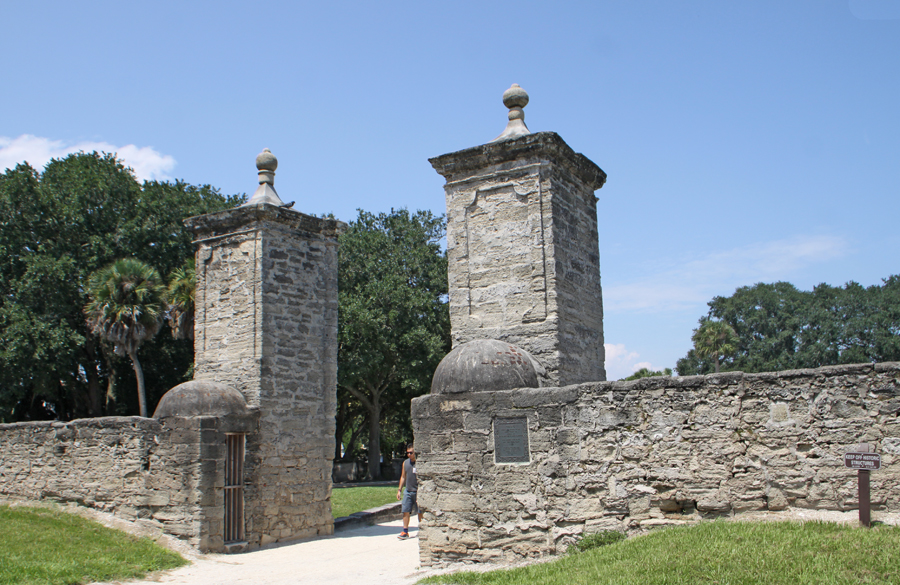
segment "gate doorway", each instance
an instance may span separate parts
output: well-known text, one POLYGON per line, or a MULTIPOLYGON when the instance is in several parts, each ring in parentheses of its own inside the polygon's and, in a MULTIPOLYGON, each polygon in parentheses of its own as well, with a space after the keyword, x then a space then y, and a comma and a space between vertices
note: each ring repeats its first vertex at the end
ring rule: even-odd
POLYGON ((244 541, 244 510, 243 475, 245 444, 245 434, 226 434, 226 449, 224 495, 225 504, 224 517, 224 540, 226 544, 244 541))

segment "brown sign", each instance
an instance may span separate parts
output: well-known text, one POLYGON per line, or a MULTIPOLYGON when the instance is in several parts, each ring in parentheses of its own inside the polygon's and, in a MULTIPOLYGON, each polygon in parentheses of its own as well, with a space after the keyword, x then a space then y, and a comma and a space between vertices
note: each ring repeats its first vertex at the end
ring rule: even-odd
POLYGON ((877 470, 881 468, 881 459, 880 454, 867 452, 849 452, 844 454, 844 463, 847 468, 862 470, 877 470))

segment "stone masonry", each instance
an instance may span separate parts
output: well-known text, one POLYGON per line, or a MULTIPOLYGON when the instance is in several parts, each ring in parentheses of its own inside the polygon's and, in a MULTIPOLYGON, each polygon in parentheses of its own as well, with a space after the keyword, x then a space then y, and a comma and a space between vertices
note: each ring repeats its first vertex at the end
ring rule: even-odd
POLYGON ((337 237, 344 223, 298 213, 281 204, 271 185, 276 161, 265 152, 257 159, 261 186, 249 203, 239 208, 188 219, 184 223, 196 235, 198 284, 196 295, 195 350, 195 379, 227 384, 243 393, 250 407, 260 410, 259 432, 247 435, 244 488, 245 534, 250 549, 272 542, 333 533, 330 505, 331 476, 334 445, 337 357, 337 237))
POLYGON ((900 362, 825 367, 819 369, 753 374, 733 372, 703 376, 647 378, 631 382, 599 382, 561 388, 541 388, 429 395, 414 399, 412 410, 418 459, 419 502, 427 512, 419 535, 422 565, 510 560, 558 554, 582 534, 608 529, 638 533, 658 526, 684 524, 711 517, 791 507, 848 511, 857 508, 856 471, 844 468, 842 456, 860 442, 871 443, 882 458, 882 470, 871 472, 873 516, 877 520, 879 510, 900 510, 900 362), (495 462, 495 429, 498 418, 527 418, 528 462, 504 464, 495 462))
POLYGON ((171 418, 164 422, 138 417, 106 417, 66 422, 37 422, 0 424, 0 494, 17 498, 74 502, 157 528, 185 540, 203 551, 207 546, 202 533, 206 502, 202 494, 204 488, 211 488, 216 480, 212 474, 202 474, 208 467, 204 455, 213 437, 202 432, 216 429, 216 420, 171 418))
POLYGON ((548 385, 564 385, 605 379, 601 291, 595 190, 603 186, 607 175, 586 157, 573 151, 556 133, 548 132, 529 134, 521 117, 521 101, 509 100, 510 91, 527 101, 527 95, 516 85, 503 96, 510 109, 510 127, 517 123, 516 131, 501 136, 495 142, 429 159, 436 171, 446 178, 450 309, 453 346, 475 339, 495 339, 514 344, 528 351, 546 368, 548 385))

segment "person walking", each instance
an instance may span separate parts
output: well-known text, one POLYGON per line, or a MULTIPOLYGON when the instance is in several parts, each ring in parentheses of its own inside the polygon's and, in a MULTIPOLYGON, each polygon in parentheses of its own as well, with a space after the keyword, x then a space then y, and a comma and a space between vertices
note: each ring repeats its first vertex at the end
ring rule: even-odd
POLYGON ((413 444, 408 444, 406 452, 408 458, 404 461, 398 488, 397 499, 402 500, 401 509, 403 516, 403 529, 398 538, 402 540, 409 538, 408 528, 411 514, 417 514, 420 525, 423 516, 418 507, 417 502, 417 491, 416 456, 413 444), (407 492, 403 495, 404 484, 407 492))

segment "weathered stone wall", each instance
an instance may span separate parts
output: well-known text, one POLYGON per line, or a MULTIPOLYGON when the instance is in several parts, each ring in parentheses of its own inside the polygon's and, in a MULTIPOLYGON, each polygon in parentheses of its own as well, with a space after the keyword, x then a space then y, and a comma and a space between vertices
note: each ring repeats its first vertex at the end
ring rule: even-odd
POLYGON ((169 418, 165 422, 138 417, 107 417, 66 422, 31 422, 0 425, 0 495, 35 500, 45 499, 77 503, 111 513, 122 518, 153 526, 187 541, 204 550, 207 544, 201 539, 206 502, 200 490, 215 483, 215 465, 203 459, 202 439, 208 428, 215 429, 215 420, 169 418))
POLYGON ((632 382, 585 383, 578 386, 423 396, 414 400, 412 410, 418 458, 419 502, 426 511, 420 534, 420 552, 424 566, 459 561, 486 562, 558 554, 581 533, 605 530, 640 532, 653 527, 751 511, 780 510, 790 507, 835 510, 854 509, 857 505, 856 471, 844 468, 842 455, 860 442, 871 442, 882 455, 883 469, 871 473, 873 510, 900 510, 900 362, 757 374, 730 373, 689 377, 648 378, 632 382), (530 463, 495 464, 493 421, 506 417, 527 417, 530 463))
POLYGON ((234 209, 186 220, 186 225, 197 235, 197 307, 195 327, 195 379, 224 383, 243 392, 249 405, 260 409, 260 431, 247 436, 245 482, 245 533, 250 549, 271 542, 333 533, 330 498, 335 423, 337 364, 337 236, 343 224, 266 204, 234 209))
POLYGON ((550 384, 565 385, 593 380, 605 380, 600 275, 595 191, 605 183, 606 174, 583 155, 574 153, 556 133, 544 132, 481 146, 429 159, 436 170, 446 178, 450 314, 454 346, 475 339, 498 339, 521 347, 537 358, 546 369, 550 384))

